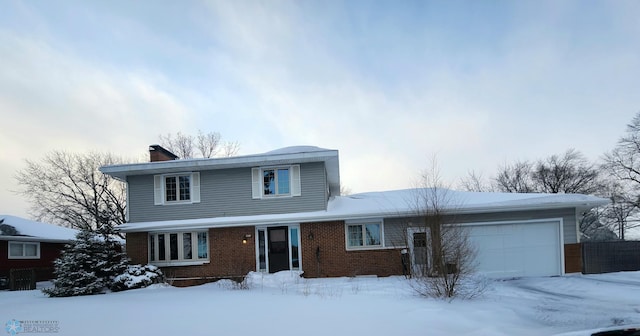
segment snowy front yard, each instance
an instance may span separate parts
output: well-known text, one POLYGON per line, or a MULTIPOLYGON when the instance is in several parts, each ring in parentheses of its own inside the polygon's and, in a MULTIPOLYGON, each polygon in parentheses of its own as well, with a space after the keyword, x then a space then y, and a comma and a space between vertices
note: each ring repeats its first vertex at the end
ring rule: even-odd
MULTIPOLYGON (((18 292, 0 291, 0 321, 3 327, 7 321, 56 321, 61 335, 306 335, 550 335, 581 330, 607 327, 618 324, 640 324, 640 271, 591 276, 575 275, 562 277, 521 279, 490 282, 488 291, 481 297, 471 301, 454 301, 450 303, 416 296, 403 277, 373 278, 301 279, 286 273, 267 275, 254 274, 250 290, 233 289, 229 282, 222 282, 187 288, 162 286, 101 295, 65 298, 47 298, 39 290, 18 292)), ((589 335, 584 332, 570 335, 589 335)))

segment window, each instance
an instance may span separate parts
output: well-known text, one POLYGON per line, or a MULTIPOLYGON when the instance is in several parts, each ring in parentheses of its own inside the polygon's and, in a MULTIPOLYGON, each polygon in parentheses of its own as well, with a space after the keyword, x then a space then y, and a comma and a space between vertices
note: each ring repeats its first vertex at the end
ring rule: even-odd
POLYGON ((8 259, 40 259, 40 242, 8 242, 8 259))
POLYGON ((158 175, 154 176, 154 201, 156 205, 169 204, 192 203, 196 203, 200 202, 200 174, 196 172, 194 173, 184 173, 165 175, 158 175))
POLYGON ((252 181, 253 187, 252 191, 254 199, 267 198, 272 198, 280 196, 301 196, 300 179, 300 165, 291 165, 293 166, 276 167, 252 168, 252 181))
POLYGON ((178 176, 169 176, 165 177, 165 202, 186 201, 190 201, 190 185, 191 175, 180 175, 178 176))
POLYGON ((364 223, 362 224, 348 224, 346 232, 347 237, 347 248, 381 247, 382 247, 382 235, 381 237, 382 227, 381 223, 364 223))
POLYGON ((291 270, 299 270, 300 268, 299 250, 298 227, 290 227, 290 242, 291 264, 291 270))
POLYGON ((197 264, 208 261, 208 236, 207 232, 178 232, 174 233, 153 233, 149 235, 149 257, 150 261, 156 264, 183 264, 191 262, 197 264), (197 242, 196 244, 191 242, 197 242))
POLYGON ((289 168, 279 168, 277 169, 265 169, 262 171, 263 177, 263 195, 267 196, 272 195, 289 195, 290 191, 290 179, 289 168))

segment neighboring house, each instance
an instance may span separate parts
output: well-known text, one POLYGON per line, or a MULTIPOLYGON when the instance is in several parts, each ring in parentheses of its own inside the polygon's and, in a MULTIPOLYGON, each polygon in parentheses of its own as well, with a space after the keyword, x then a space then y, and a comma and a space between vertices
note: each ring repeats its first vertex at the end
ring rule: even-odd
POLYGON ((14 216, 0 215, 0 278, 8 278, 11 269, 22 269, 33 268, 36 272, 36 281, 48 280, 53 278, 53 262, 60 254, 66 243, 72 241, 75 237, 77 230, 34 221, 14 216))
MULTIPOLYGON (((385 276, 403 273, 401 252, 408 251, 414 263, 421 261, 412 255, 425 244, 424 231, 412 205, 416 190, 401 190, 340 196, 340 184, 338 151, 312 147, 290 147, 262 154, 224 158, 179 160, 160 146, 150 146, 151 163, 104 166, 101 171, 127 183, 129 220, 119 228, 126 236, 128 253, 134 263, 152 263, 161 267, 176 285, 197 284, 222 278, 242 276, 250 271, 273 272, 299 269, 307 277, 374 275, 385 276)), ((469 227, 471 238, 478 248, 479 271, 494 277, 561 275, 579 270, 578 262, 564 251, 579 241, 578 219, 582 211, 608 202, 593 196, 561 194, 480 193, 447 191, 452 203, 446 206, 448 222, 463 223, 469 227)))

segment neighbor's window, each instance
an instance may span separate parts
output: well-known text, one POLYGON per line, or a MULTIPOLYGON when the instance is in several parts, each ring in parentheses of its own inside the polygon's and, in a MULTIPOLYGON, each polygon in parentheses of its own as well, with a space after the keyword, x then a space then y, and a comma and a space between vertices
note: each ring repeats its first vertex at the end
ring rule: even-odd
POLYGON ((184 201, 188 201, 192 198, 190 197, 191 183, 191 175, 179 175, 177 176, 166 176, 164 182, 165 180, 165 201, 170 202, 184 201))
POLYGON ((8 259, 40 259, 40 242, 8 242, 8 259))
POLYGON ((149 234, 149 258, 151 262, 158 263, 184 262, 195 261, 208 261, 208 237, 207 232, 179 232, 177 233, 155 233, 149 234))
POLYGON ((265 196, 272 195, 290 195, 290 175, 289 168, 275 168, 273 169, 265 169, 262 171, 263 181, 263 193, 265 196))
POLYGON ((381 223, 367 223, 365 224, 349 224, 347 227, 347 243, 349 248, 366 247, 378 247, 382 246, 381 239, 381 223))

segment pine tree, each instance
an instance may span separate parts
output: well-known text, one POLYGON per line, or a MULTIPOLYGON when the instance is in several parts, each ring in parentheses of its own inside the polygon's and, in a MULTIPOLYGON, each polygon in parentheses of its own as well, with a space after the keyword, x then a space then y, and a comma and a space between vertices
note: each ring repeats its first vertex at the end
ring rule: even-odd
POLYGON ((76 235, 76 239, 66 246, 62 254, 54 263, 56 277, 53 281, 54 287, 43 289, 44 293, 52 297, 61 297, 96 294, 105 292, 111 285, 115 277, 124 272, 128 264, 128 260, 117 242, 111 238, 110 232, 102 232, 100 236, 89 230, 82 230, 76 235))

